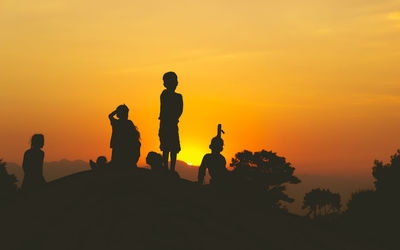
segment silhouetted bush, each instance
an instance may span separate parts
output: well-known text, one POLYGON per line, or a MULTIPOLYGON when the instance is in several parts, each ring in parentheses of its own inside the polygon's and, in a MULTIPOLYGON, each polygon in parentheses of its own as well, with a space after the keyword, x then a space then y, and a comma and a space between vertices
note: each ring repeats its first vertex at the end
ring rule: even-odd
POLYGON ((392 230, 398 227, 400 204, 399 190, 400 184, 399 180, 400 176, 400 149, 391 158, 390 162, 385 164, 381 161, 376 160, 372 169, 372 174, 375 179, 375 185, 376 191, 370 190, 359 191, 353 194, 348 204, 348 208, 344 214, 344 221, 349 230, 358 232, 361 238, 370 238, 382 245, 381 249, 390 248, 397 243, 397 238, 398 230, 392 230))
POLYGON ((341 198, 339 193, 333 193, 328 189, 322 189, 318 188, 310 191, 311 192, 306 193, 303 202, 303 209, 308 209, 309 211, 307 215, 310 216, 312 213, 314 218, 321 216, 325 216, 337 213, 341 210, 341 198))
POLYGON ((261 150, 263 151, 256 152, 244 151, 236 154, 230 165, 234 169, 233 172, 234 177, 240 182, 249 184, 256 189, 265 191, 269 200, 271 201, 274 207, 282 207, 281 201, 285 201, 290 203, 295 200, 291 198, 285 193, 286 188, 285 184, 297 184, 301 182, 297 177, 293 175, 295 168, 291 166, 291 163, 287 162, 285 158, 279 156, 271 151, 261 150))
POLYGON ((347 205, 347 209, 346 214, 354 218, 364 218, 369 215, 378 212, 376 207, 380 205, 377 202, 377 196, 375 191, 371 190, 363 190, 352 194, 351 198, 348 203, 347 205))
POLYGON ((6 169, 6 163, 4 162, 0 159, 0 202, 8 200, 13 195, 17 192, 17 179, 15 175, 9 174, 8 173, 6 169))
POLYGON ((376 179, 374 183, 377 191, 384 193, 389 193, 396 192, 400 191, 400 184, 399 180, 400 176, 400 149, 395 154, 391 156, 390 163, 385 164, 381 161, 376 160, 374 164, 372 176, 376 179))
POLYGON ((375 180, 374 184, 375 184, 376 191, 370 190, 361 191, 353 194, 351 199, 348 204, 348 208, 346 214, 353 219, 360 218, 372 217, 376 218, 378 215, 382 217, 392 217, 393 215, 398 213, 400 199, 398 195, 400 191, 400 150, 398 150, 391 158, 390 162, 385 164, 381 161, 375 160, 372 170, 372 174, 375 180))

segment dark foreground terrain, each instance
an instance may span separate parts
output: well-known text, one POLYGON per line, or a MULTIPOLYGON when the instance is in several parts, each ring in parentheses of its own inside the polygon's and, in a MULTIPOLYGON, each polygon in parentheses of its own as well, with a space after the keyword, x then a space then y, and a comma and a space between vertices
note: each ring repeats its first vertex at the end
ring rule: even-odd
POLYGON ((138 249, 305 249, 309 250, 316 249, 379 249, 379 247, 371 245, 359 240, 350 233, 312 224, 304 218, 269 209, 249 197, 238 195, 233 192, 216 190, 171 176, 158 176, 145 169, 137 170, 111 171, 101 173, 83 172, 59 179, 48 184, 44 189, 32 194, 20 194, 15 201, 0 209, 2 215, 0 237, 0 249, 138 249))

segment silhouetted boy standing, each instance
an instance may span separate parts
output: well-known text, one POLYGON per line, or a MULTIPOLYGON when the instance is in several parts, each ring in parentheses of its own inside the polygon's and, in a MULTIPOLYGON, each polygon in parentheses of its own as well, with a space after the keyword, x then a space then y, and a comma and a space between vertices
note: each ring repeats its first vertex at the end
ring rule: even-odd
POLYGON ((109 116, 112 128, 112 135, 110 145, 112 149, 111 166, 116 167, 121 167, 132 166, 136 167, 140 156, 140 149, 141 145, 140 140, 140 134, 135 126, 131 120, 128 120, 128 116, 129 110, 126 105, 119 105, 116 110, 112 112, 109 116), (116 115, 118 119, 114 117, 116 115))
POLYGON ((44 153, 42 149, 44 145, 44 136, 41 134, 36 134, 32 136, 31 143, 31 148, 24 153, 24 157, 22 166, 24 173, 24 177, 22 185, 22 190, 34 190, 46 183, 43 175, 43 171, 44 153))
POLYGON ((223 133, 222 129, 220 124, 218 127, 218 135, 212 139, 211 144, 209 147, 213 153, 209 154, 206 154, 203 158, 198 174, 198 183, 203 184, 206 172, 207 168, 211 179, 210 183, 220 183, 226 180, 228 174, 228 170, 226 168, 226 162, 225 157, 221 155, 223 148, 224 143, 221 137, 221 133, 223 133))
POLYGON ((160 122, 159 136, 160 140, 160 148, 163 153, 163 164, 166 169, 168 169, 168 160, 170 154, 171 164, 170 169, 173 173, 175 169, 177 154, 181 151, 178 128, 179 119, 182 114, 183 110, 183 100, 182 95, 175 92, 176 88, 178 84, 177 75, 173 72, 166 72, 163 77, 164 85, 166 88, 162 93, 160 97, 161 105, 159 118, 160 122))

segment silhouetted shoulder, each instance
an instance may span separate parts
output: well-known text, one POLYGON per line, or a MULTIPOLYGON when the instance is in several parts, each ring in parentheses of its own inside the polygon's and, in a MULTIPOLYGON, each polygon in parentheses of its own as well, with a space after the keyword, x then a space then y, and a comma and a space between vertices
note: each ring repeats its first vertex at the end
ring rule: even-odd
POLYGON ((212 154, 211 153, 209 153, 205 155, 204 154, 203 161, 206 161, 211 158, 212 154))
POLYGON ((213 161, 217 161, 215 160, 219 161, 227 163, 226 162, 226 160, 224 156, 220 154, 215 154, 210 153, 206 154, 203 158, 203 160, 208 161, 212 160, 213 161))
POLYGON ((31 149, 33 148, 29 149, 24 153, 24 158, 27 157, 31 157, 33 155, 41 157, 45 158, 44 157, 44 151, 43 151, 39 149, 31 149))
POLYGON ((162 99, 167 95, 168 91, 166 89, 164 90, 163 90, 160 96, 161 100, 162 99))

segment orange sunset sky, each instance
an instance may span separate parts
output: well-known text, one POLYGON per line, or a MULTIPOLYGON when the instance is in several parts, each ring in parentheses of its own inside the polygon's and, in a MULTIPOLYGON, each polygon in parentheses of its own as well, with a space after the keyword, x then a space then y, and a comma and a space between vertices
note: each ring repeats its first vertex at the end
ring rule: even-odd
POLYGON ((352 175, 369 175, 374 159, 387 160, 400 146, 400 0, 283 0, 279 1, 241 0, 164 1, 160 0, 135 1, 131 0, 0 0, 0 157, 6 161, 21 163, 24 150, 28 149, 30 136, 35 133, 44 133, 45 139, 46 162, 63 159, 93 159, 100 155, 110 156, 109 144, 111 129, 107 115, 123 102, 131 108, 130 117, 140 130, 142 137, 142 156, 139 163, 143 163, 147 152, 159 149, 158 132, 159 96, 163 89, 162 74, 168 71, 176 71, 179 82, 177 91, 184 95, 184 111, 180 122, 181 152, 177 158, 193 164, 199 164, 216 132, 218 122, 223 124, 225 145, 224 153, 228 162, 235 153, 244 150, 272 150, 285 157, 295 166, 297 173, 352 175))

